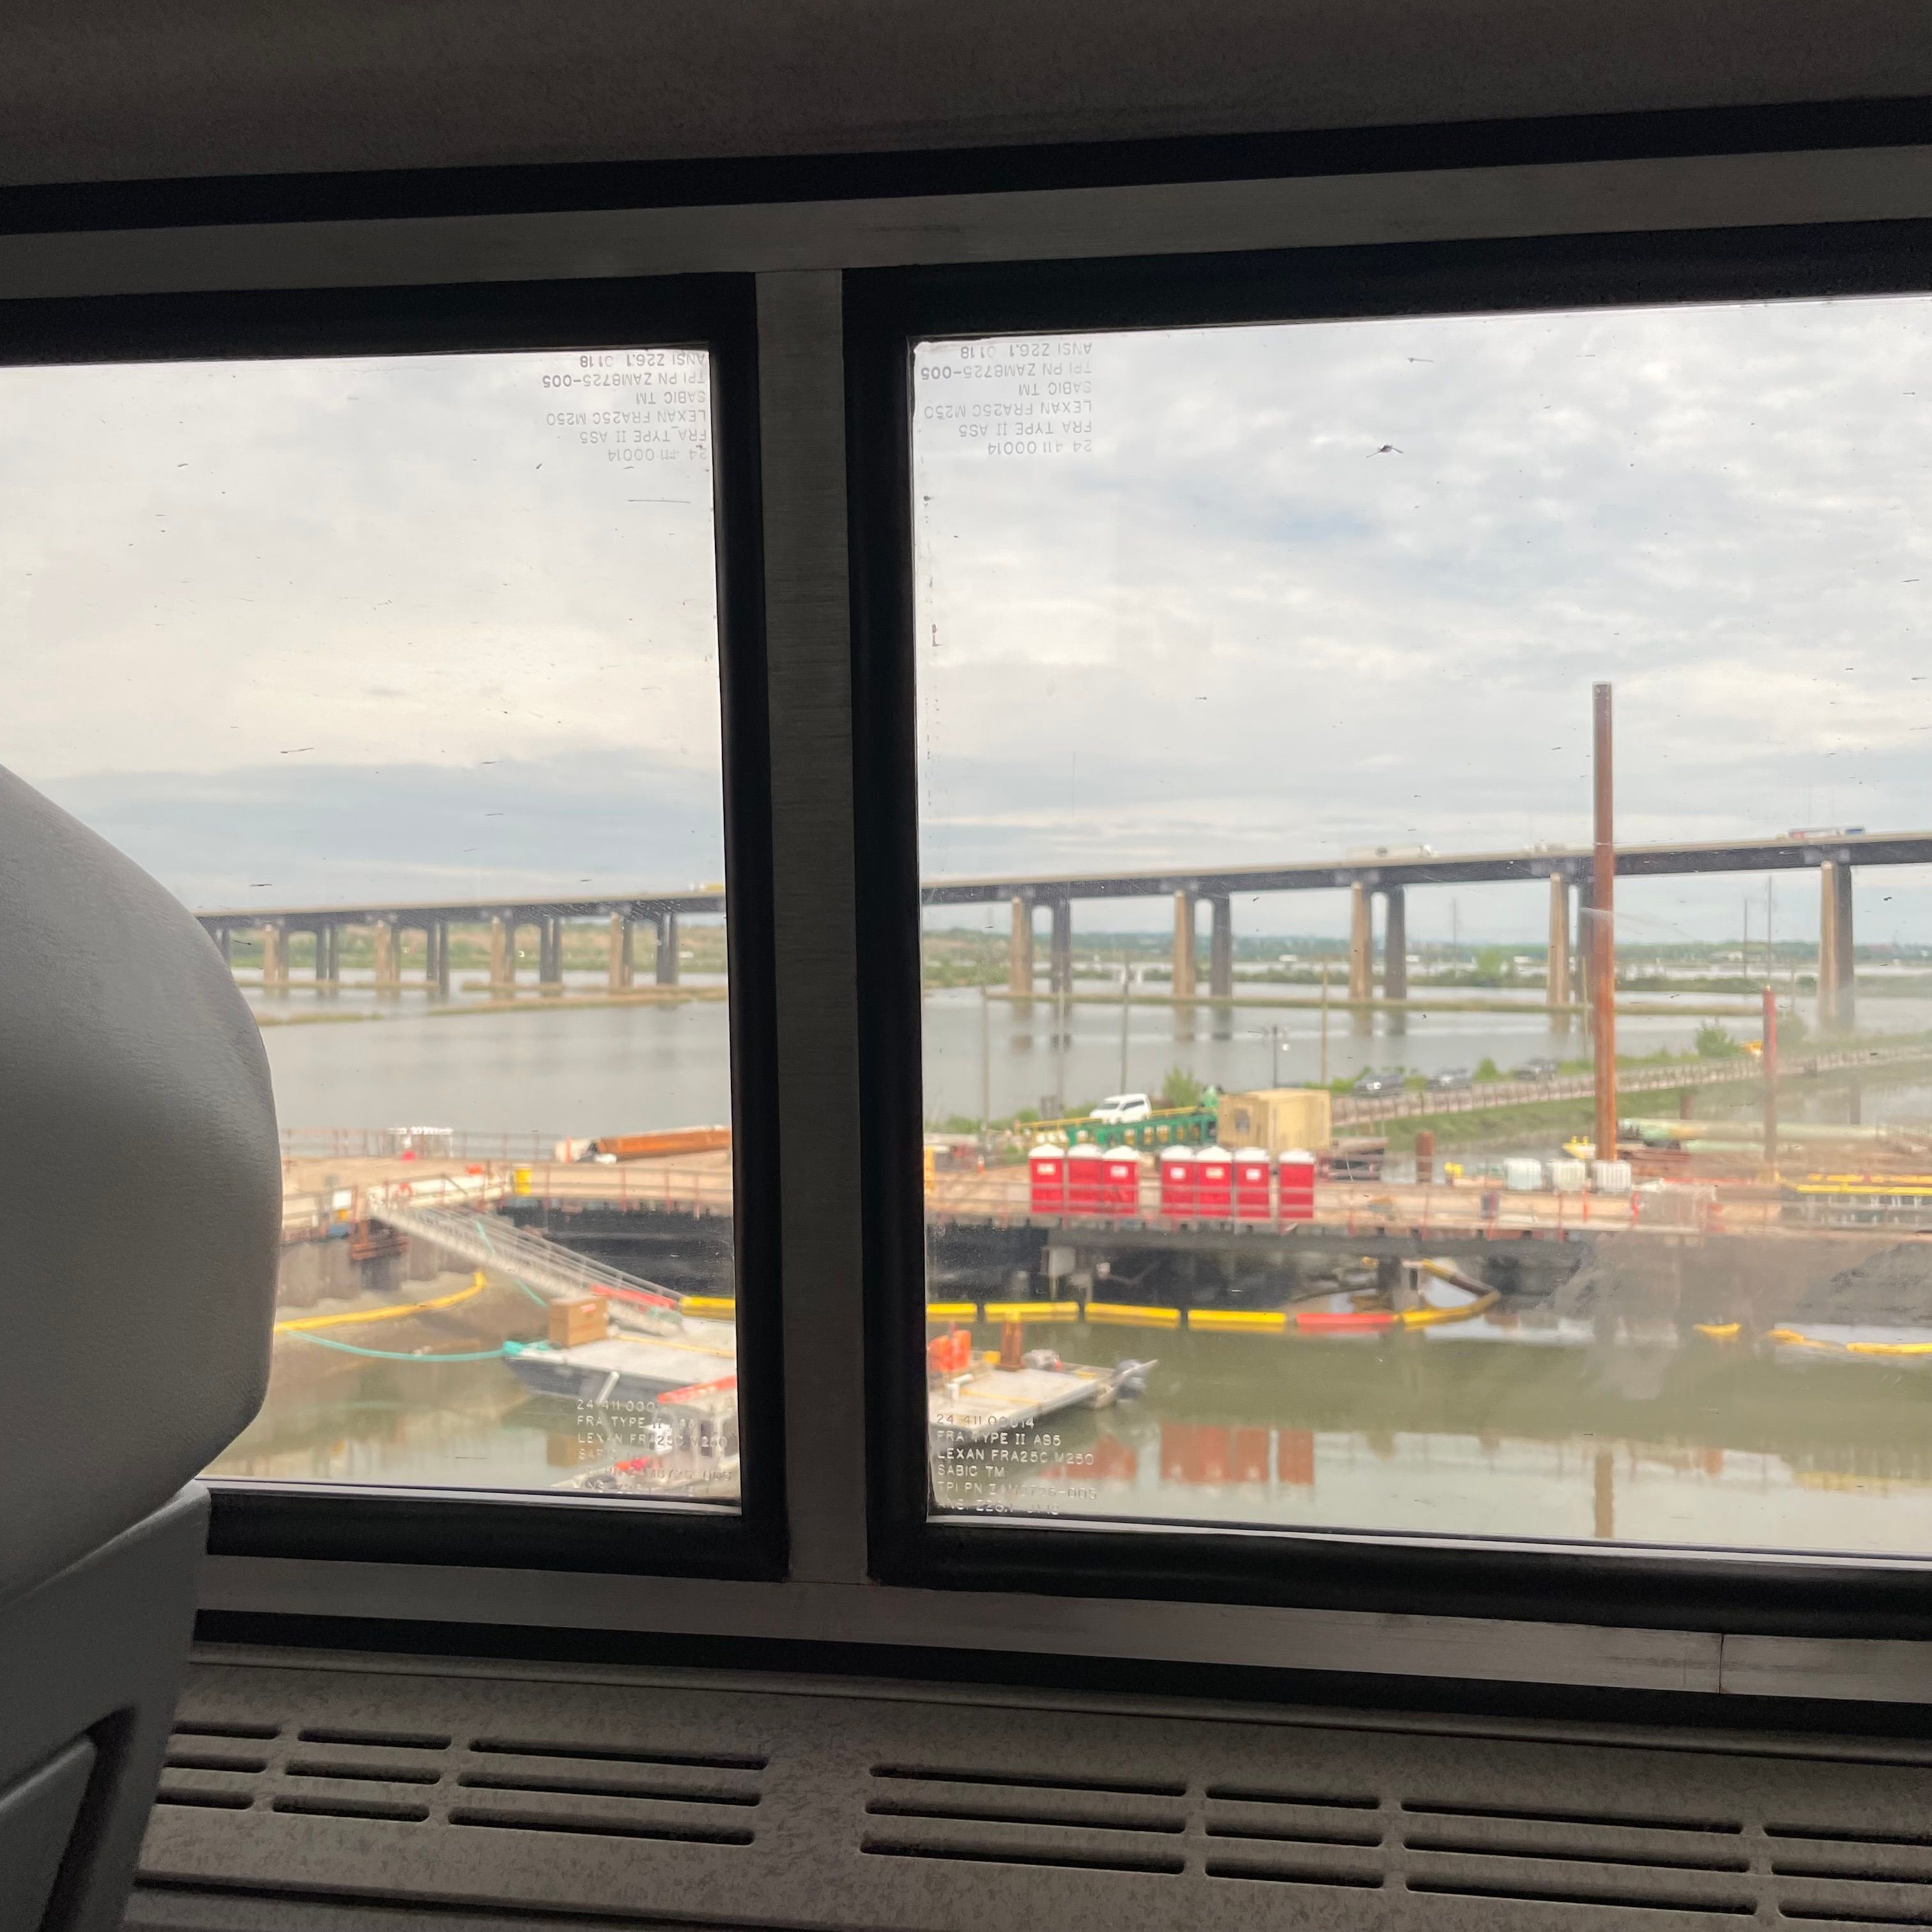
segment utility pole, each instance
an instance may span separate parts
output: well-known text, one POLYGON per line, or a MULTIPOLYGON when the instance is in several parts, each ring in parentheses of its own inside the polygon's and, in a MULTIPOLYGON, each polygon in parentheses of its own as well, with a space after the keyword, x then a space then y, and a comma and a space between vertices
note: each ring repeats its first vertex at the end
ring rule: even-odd
POLYGON ((1777 1084, 1778 1077, 1776 997, 1774 988, 1768 977, 1762 992, 1761 1060, 1764 1082, 1763 1112, 1766 1162, 1771 1179, 1775 1181, 1778 1155, 1778 1126, 1777 1084))
POLYGON ((987 986, 982 982, 980 987, 980 1064, 981 1130, 982 1139, 990 1138, 990 1003, 987 986))
POLYGON ((1615 1034, 1614 880, 1616 866, 1613 826, 1612 686, 1600 682, 1593 688, 1594 830, 1591 953, 1593 965, 1594 1020, 1595 1155, 1600 1161, 1617 1158, 1618 1106, 1615 1034))
POLYGON ((1321 1084, 1326 1088, 1329 1082, 1329 1007, 1328 962, 1324 958, 1321 964, 1320 1050, 1319 1076, 1321 1084))
POLYGON ((1054 993, 1054 1036, 1055 1054, 1055 1118, 1065 1118, 1066 1107, 1067 995, 1064 989, 1054 993))

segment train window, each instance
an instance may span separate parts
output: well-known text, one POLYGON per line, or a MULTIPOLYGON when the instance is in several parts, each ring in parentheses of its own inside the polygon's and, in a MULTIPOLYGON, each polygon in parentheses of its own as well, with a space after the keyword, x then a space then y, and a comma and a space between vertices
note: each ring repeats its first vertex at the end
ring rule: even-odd
POLYGON ((1920 794, 1932 694, 1921 662, 1932 586, 1924 442, 1932 298, 1912 296, 1079 329, 1072 297, 1034 333, 913 332, 903 403, 919 758, 928 1505, 937 1518, 1022 1517, 1873 1555, 1932 1552, 1932 1473, 1921 1427, 1932 1343, 1932 844, 1920 794))
POLYGON ((262 1413, 209 1474, 255 1485, 422 1490, 735 1512, 740 1502, 731 1010, 741 992, 728 968, 714 355, 703 340, 665 345, 619 336, 616 346, 134 361, 7 368, 0 472, 11 614, 8 764, 169 885, 200 917, 260 1024, 284 1127, 284 1240, 272 1376, 262 1413))

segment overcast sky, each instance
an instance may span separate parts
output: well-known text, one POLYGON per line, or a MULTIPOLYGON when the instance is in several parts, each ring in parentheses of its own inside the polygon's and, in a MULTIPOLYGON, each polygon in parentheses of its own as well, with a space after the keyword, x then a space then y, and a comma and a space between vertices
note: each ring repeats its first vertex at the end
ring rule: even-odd
POLYGON ((196 907, 470 893, 554 885, 679 886, 721 877, 722 808, 708 420, 703 358, 663 352, 662 362, 586 370, 577 355, 528 355, 0 371, 0 616, 10 646, 0 759, 130 852, 196 907), (646 410, 647 424, 578 420, 646 410))
MULTIPOLYGON (((1616 686, 1618 836, 1627 842, 1780 833, 1799 826, 1931 826, 1932 687, 1924 645, 1932 599, 1932 303, 1919 300, 1310 325, 925 347, 915 382, 926 866, 929 873, 1340 856, 1353 845, 1424 842, 1445 853, 1588 839, 1590 685, 1616 686), (1001 415, 1090 378, 1090 453, 1052 416, 1001 415)), ((1731 936, 1762 879, 1630 883, 1619 894, 1630 937, 1731 936)), ((1412 891, 1411 932, 1447 934, 1452 896, 1467 932, 1540 934, 1540 890, 1412 891)), ((1919 868, 1860 876, 1861 937, 1932 937, 1932 883, 1919 868)), ((1341 930, 1342 896, 1321 893, 1243 911, 1267 930, 1341 930)), ((1778 884, 1780 930, 1816 932, 1816 885, 1788 875, 1778 884)), ((1080 908, 1079 924, 1157 924, 1160 909, 1080 908)))
MULTIPOLYGON (((915 396, 923 834, 928 874, 1340 856, 1353 845, 1425 842, 1443 853, 1588 838, 1589 686, 1616 686, 1619 834, 1625 840, 1772 834, 1800 826, 1931 826, 1932 682, 1922 665, 1932 574, 1932 303, 1920 300, 1316 325, 925 349, 915 396)), ((0 615, 10 648, 0 760, 81 814, 196 906, 683 884, 718 877, 722 823, 710 472, 700 368, 522 356, 0 371, 0 615), (664 442, 615 442, 641 405, 664 442)), ((1762 879, 1630 883, 1619 921, 1630 938, 1731 936, 1762 879)), ((1411 932, 1496 938, 1540 932, 1538 890, 1414 892, 1411 932)), ((1860 875, 1860 937, 1932 939, 1932 881, 1916 868, 1860 875)), ((1341 896, 1322 893, 1243 908, 1244 930, 1340 931, 1341 896)), ((1778 888, 1780 933, 1815 931, 1816 889, 1788 874, 1778 888)), ((1163 907, 1080 908, 1079 925, 1157 926, 1163 907)))

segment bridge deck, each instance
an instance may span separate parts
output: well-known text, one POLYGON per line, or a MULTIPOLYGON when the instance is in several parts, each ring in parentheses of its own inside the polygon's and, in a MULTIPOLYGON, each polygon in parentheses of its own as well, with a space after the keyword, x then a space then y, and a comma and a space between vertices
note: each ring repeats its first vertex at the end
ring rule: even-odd
MULTIPOLYGON (((1592 860, 1588 848, 1545 846, 1476 854, 1420 854, 1396 848, 1375 860, 1256 861, 1109 872, 944 878, 924 882, 920 896, 926 905, 988 904, 1017 897, 1042 903, 1060 900, 1157 897, 1184 890, 1203 897, 1348 887, 1442 884, 1584 876, 1592 860)), ((540 917, 646 919, 662 912, 718 915, 726 910, 722 888, 700 887, 678 891, 504 897, 472 900, 206 909, 197 915, 211 931, 250 929, 268 921, 292 926, 364 923, 376 920, 476 923, 506 914, 526 923, 540 917)), ((1616 857, 1618 877, 1814 868, 1826 861, 1858 866, 1932 863, 1932 832, 1905 830, 1619 846, 1616 857)))

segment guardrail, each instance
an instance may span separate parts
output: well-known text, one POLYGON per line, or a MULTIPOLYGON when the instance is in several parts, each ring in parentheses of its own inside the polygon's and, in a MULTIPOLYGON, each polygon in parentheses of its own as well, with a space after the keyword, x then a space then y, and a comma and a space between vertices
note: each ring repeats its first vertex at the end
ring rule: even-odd
POLYGON ((483 1208, 513 1198, 567 1210, 591 1204, 686 1213, 698 1219, 730 1214, 734 1196, 729 1167, 682 1167, 667 1161, 613 1165, 590 1162, 536 1163, 500 1161, 478 1165, 466 1173, 424 1172, 391 1180, 285 1192, 281 1224, 284 1240, 301 1240, 383 1216, 388 1203, 443 1208, 483 1208))
MULTIPOLYGON (((1586 1073, 1538 1081, 1484 1081, 1462 1089, 1412 1090, 1384 1098, 1336 1097, 1332 1117, 1337 1126, 1430 1114, 1464 1112, 1544 1101, 1591 1098, 1596 1090, 1594 1076, 1586 1073)), ((1756 1058, 1740 1055, 1715 1059, 1618 1069, 1618 1095, 1751 1082, 1761 1077, 1761 1066, 1756 1058)), ((1780 1061, 1780 1076, 1810 1076, 1853 1067, 1874 1067, 1932 1060, 1932 1046, 1903 1048, 1840 1049, 1815 1052, 1780 1061)))
MULTIPOLYGON (((1122 1204, 1088 1213, 1035 1210, 1027 1175, 1016 1169, 940 1177, 926 1204, 929 1221, 1057 1228, 1069 1233, 1186 1234, 1237 1238, 1290 1234, 1334 1236, 1399 1231, 1405 1234, 1582 1233, 1638 1227, 1714 1228, 1726 1224, 1713 1189, 1674 1187, 1654 1193, 1611 1195, 1548 1190, 1518 1192, 1473 1180, 1433 1184, 1324 1183, 1316 1186, 1312 1219, 1283 1214, 1279 1198, 1270 1199, 1267 1213, 1162 1211, 1156 1178, 1146 1178, 1130 1210, 1122 1204), (1697 1195, 1695 1210, 1687 1210, 1680 1196, 1697 1195)), ((1743 1226, 1773 1217, 1774 1202, 1739 1201, 1733 1222, 1743 1226)))
POLYGON ((571 1300, 590 1295, 620 1296, 626 1300, 634 1318, 667 1334, 680 1332, 672 1315, 682 1298, 659 1284, 598 1262, 517 1226, 493 1213, 425 1204, 399 1188, 369 1191, 368 1214, 412 1239, 424 1240, 470 1266, 508 1275, 548 1301, 571 1300))

